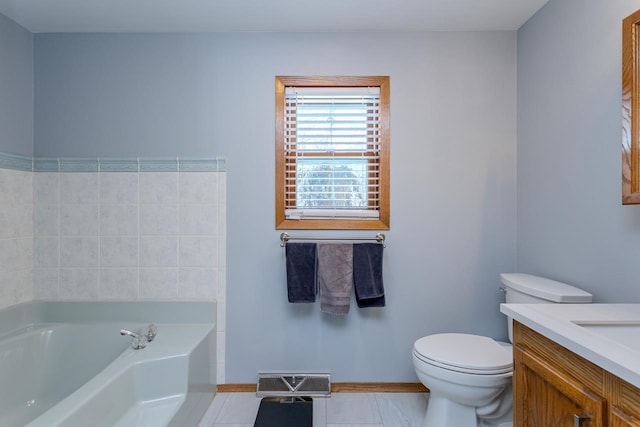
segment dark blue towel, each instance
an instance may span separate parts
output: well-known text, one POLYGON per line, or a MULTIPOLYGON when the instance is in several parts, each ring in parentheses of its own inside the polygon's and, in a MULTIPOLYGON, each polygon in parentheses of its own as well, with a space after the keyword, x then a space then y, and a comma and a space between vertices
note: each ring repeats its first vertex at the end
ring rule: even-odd
POLYGON ((317 290, 316 279, 316 267, 317 263, 316 248, 316 243, 287 243, 285 248, 286 256, 286 267, 287 279, 288 299, 290 303, 311 303, 315 302, 317 290))
POLYGON ((353 244, 353 278, 357 304, 359 308, 372 307, 385 307, 385 301, 382 272, 383 245, 374 243, 353 244))

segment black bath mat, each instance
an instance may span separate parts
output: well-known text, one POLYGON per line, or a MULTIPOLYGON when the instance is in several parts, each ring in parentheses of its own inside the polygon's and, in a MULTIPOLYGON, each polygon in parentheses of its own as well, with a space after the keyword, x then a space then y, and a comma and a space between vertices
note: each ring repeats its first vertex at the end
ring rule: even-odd
POLYGON ((275 397, 265 397, 261 401, 254 427, 312 427, 313 423, 313 406, 312 399, 308 397, 282 398, 275 397))

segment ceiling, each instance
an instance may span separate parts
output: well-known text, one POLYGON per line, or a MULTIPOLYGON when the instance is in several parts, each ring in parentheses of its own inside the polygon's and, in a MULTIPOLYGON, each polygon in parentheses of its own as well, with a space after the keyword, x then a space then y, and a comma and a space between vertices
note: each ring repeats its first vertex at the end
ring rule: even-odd
POLYGON ((268 32, 310 32, 377 31, 381 32, 406 31, 507 30, 516 30, 549 0, 0 0, 0 12, 34 33, 49 32, 230 32, 245 31, 268 32))

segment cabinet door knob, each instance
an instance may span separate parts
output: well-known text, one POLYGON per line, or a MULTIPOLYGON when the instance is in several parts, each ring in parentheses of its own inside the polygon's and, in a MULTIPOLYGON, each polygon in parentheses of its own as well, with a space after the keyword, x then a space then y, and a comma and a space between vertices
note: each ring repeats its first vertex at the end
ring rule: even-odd
POLYGON ((574 427, 582 427, 584 421, 589 421, 590 419, 590 417, 586 415, 580 415, 574 414, 574 427))

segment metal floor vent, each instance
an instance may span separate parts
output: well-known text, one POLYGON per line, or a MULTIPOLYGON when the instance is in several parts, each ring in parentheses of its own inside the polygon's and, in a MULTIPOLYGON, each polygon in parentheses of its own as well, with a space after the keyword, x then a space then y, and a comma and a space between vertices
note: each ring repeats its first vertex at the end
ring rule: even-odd
POLYGON ((331 392, 330 374, 326 373, 315 374, 305 373, 259 373, 256 393, 258 397, 276 396, 277 397, 292 397, 296 396, 315 397, 330 396, 331 392))

